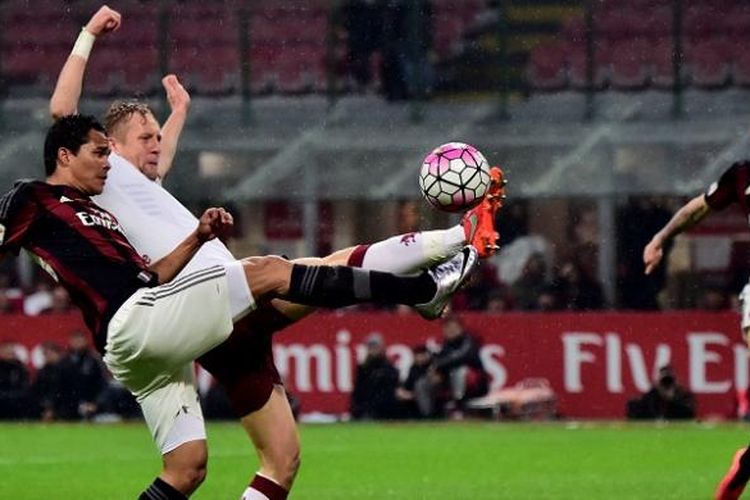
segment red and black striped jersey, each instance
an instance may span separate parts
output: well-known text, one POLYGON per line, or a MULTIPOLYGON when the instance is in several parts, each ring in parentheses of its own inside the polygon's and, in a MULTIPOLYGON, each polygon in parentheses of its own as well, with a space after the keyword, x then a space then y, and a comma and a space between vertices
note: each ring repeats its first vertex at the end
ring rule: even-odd
POLYGON ((59 282, 69 293, 73 302, 81 309, 86 323, 93 333, 96 346, 101 352, 105 348, 108 322, 120 306, 139 288, 157 286, 157 275, 148 269, 147 264, 127 240, 114 216, 94 203, 88 196, 73 188, 36 181, 17 181, 12 189, 0 199, 0 252, 17 253, 22 248, 30 252, 37 262, 59 282))
POLYGON ((709 207, 715 210, 722 210, 737 202, 747 218, 750 214, 750 162, 746 161, 740 161, 733 164, 723 173, 717 182, 712 183, 705 194, 705 200, 709 207))

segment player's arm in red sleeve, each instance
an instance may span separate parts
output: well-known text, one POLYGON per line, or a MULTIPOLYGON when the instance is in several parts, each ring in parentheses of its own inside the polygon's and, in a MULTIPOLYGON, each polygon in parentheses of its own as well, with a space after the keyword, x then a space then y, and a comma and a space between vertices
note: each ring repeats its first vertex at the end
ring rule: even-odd
POLYGON ((701 221, 713 210, 722 210, 736 201, 736 189, 739 164, 734 164, 723 173, 718 182, 712 184, 706 192, 693 198, 677 211, 670 221, 658 232, 654 236, 644 249, 643 254, 643 259, 645 267, 645 274, 650 274, 660 263, 663 257, 663 249, 665 244, 675 236, 695 226, 701 221))
POLYGON ((161 132, 161 150, 157 167, 159 179, 164 179, 170 170, 176 153, 178 141, 187 118, 191 99, 189 94, 175 75, 171 74, 164 77, 162 81, 170 107, 171 111, 170 115, 164 123, 161 132))
POLYGON ((150 270, 156 273, 160 284, 166 283, 175 278, 184 267, 193 257, 205 242, 226 234, 233 225, 233 217, 222 208, 208 208, 199 219, 198 227, 170 253, 150 266, 150 270))
POLYGON ((121 21, 121 15, 116 11, 104 5, 91 18, 80 34, 70 54, 61 71, 51 98, 49 108, 51 116, 56 120, 63 116, 76 113, 83 86, 83 79, 89 55, 96 38, 119 28, 121 21))
POLYGON ((666 243, 675 236, 699 223, 711 210, 706 201, 705 195, 702 194, 692 199, 677 211, 670 221, 658 232, 654 236, 644 249, 643 258, 645 266, 645 273, 650 274, 659 264, 663 257, 663 248, 666 243))

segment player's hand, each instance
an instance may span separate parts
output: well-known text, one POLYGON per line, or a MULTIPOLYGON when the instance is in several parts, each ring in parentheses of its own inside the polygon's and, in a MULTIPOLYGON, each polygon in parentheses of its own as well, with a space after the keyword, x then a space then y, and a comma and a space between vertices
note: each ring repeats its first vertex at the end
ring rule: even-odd
POLYGON ((661 243, 658 239, 654 238, 647 245, 644 249, 643 255, 643 259, 645 267, 645 274, 648 275, 659 265, 663 257, 663 247, 661 243))
POLYGON ((203 214, 199 220, 199 224, 197 230, 198 239, 202 242, 210 241, 217 237, 227 236, 233 227, 233 217, 224 208, 209 208, 203 214))
POLYGON ((121 14, 105 5, 104 5, 94 14, 85 27, 88 32, 95 36, 99 36, 117 30, 121 24, 121 14))
POLYGON ((166 92, 167 99, 170 105, 171 110, 173 111, 187 112, 190 105, 191 99, 189 94, 174 74, 168 74, 162 80, 162 84, 166 92))

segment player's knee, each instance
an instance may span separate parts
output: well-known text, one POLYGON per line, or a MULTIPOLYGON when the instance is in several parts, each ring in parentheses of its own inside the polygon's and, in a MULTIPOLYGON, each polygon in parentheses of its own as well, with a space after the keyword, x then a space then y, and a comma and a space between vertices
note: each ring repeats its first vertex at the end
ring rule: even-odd
POLYGON ((273 472, 274 478, 278 480, 284 487, 290 487, 294 480, 301 464, 301 456, 299 447, 286 449, 284 453, 275 454, 274 456, 268 457, 272 463, 266 464, 273 472))
POLYGON ((175 460, 174 457, 170 460, 166 461, 164 473, 171 479, 177 489, 184 492, 193 492, 199 487, 206 478, 207 474, 208 455, 205 451, 198 449, 191 455, 187 457, 183 455, 179 460, 175 460))
POLYGON ((182 471, 182 479, 189 488, 192 491, 196 490, 205 480, 207 475, 207 467, 205 463, 204 464, 195 466, 182 471))
POLYGON ((259 257, 250 257, 242 260, 243 268, 249 285, 253 294, 256 299, 266 295, 276 295, 285 293, 288 288, 289 282, 290 271, 292 264, 287 260, 278 256, 263 256, 259 257))

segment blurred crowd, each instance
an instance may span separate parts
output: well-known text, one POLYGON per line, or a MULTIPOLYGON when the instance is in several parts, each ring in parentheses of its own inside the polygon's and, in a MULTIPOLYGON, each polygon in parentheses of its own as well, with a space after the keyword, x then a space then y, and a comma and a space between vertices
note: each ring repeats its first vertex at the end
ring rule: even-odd
POLYGON ((464 325, 458 316, 450 315, 442 320, 442 342, 439 346, 418 345, 413 347, 413 363, 403 381, 397 369, 386 355, 386 347, 382 335, 374 334, 366 338, 366 356, 356 369, 349 413, 354 420, 463 418, 467 401, 485 395, 488 390, 488 377, 479 355, 482 341, 465 329, 464 325))
POLYGON ((0 419, 39 419, 44 421, 71 420, 106 420, 139 417, 140 413, 137 403, 127 390, 109 377, 98 354, 89 347, 88 335, 81 331, 73 331, 69 337, 67 347, 51 340, 41 345, 42 363, 33 373, 20 358, 16 343, 7 341, 0 342, 0 419))

